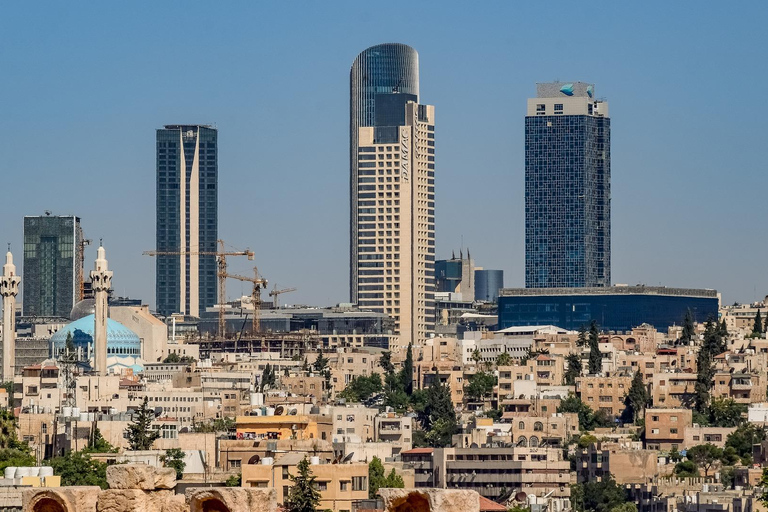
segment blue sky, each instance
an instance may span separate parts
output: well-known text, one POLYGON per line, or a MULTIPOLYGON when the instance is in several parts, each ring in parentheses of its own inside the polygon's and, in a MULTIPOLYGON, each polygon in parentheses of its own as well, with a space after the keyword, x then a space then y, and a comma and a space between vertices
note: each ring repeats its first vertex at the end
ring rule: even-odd
MULTIPOLYGON (((282 300, 289 303, 332 304, 348 300, 348 85, 350 65, 359 52, 375 43, 403 42, 420 52, 421 102, 436 105, 437 151, 436 188, 437 258, 446 258, 464 242, 479 266, 504 269, 507 286, 522 286, 524 280, 523 127, 526 99, 535 94, 535 82, 557 80, 595 82, 597 95, 609 100, 612 120, 613 281, 618 283, 717 288, 726 302, 751 301, 768 293, 765 265, 768 243, 762 230, 766 212, 765 120, 768 116, 765 20, 768 8, 764 2, 531 2, 388 2, 128 2, 6 2, 0 13, 0 166, 3 196, 0 202, 0 241, 9 241, 21 260, 22 215, 53 213, 80 215, 87 237, 104 240, 117 291, 154 304, 154 260, 140 254, 154 247, 155 216, 154 129, 171 123, 215 123, 219 130, 219 233, 231 246, 254 248, 260 270, 270 282, 300 288, 282 300)), ((231 259, 232 272, 247 273, 252 262, 231 259)), ((229 282, 230 297, 249 293, 248 285, 229 282)), ((96 250, 89 248, 86 265, 91 266, 96 250)))

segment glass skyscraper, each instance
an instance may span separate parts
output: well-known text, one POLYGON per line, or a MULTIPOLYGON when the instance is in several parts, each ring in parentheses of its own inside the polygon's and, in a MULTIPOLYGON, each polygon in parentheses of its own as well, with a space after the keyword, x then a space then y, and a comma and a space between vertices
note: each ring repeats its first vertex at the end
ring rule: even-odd
POLYGON ((69 318, 71 310, 78 299, 82 270, 78 256, 83 236, 79 218, 74 216, 56 216, 48 214, 41 216, 25 216, 23 229, 24 249, 22 286, 23 302, 23 315, 29 317, 48 317, 69 318))
POLYGON ((435 126, 433 106, 419 104, 418 53, 404 44, 383 44, 366 49, 355 59, 350 72, 350 298, 362 308, 390 315, 394 321, 396 341, 389 349, 400 353, 410 343, 419 344, 433 329, 434 307, 434 221, 435 126))
POLYGON ((529 99, 525 127, 525 280, 527 288, 580 287, 605 287, 611 284, 610 195, 610 122, 607 102, 594 99, 594 85, 579 82, 571 83, 556 82, 537 84, 537 98, 529 99))
POLYGON ((217 209, 218 203, 217 130, 208 125, 167 125, 162 129, 158 129, 156 134, 157 168, 156 209, 156 251, 176 254, 158 255, 156 263, 156 297, 157 311, 164 315, 179 313, 196 317, 207 307, 213 306, 217 300, 217 272, 215 256, 196 254, 202 252, 215 252, 217 248, 217 209))

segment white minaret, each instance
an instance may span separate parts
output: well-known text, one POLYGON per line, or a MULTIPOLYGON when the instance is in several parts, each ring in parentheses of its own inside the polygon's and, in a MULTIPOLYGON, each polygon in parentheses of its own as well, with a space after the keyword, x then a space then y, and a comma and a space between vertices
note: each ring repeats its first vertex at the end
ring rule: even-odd
POLYGON ((6 255, 6 262, 3 268, 3 274, 0 280, 0 295, 2 295, 3 303, 2 362, 2 378, 3 382, 12 381, 14 376, 15 356, 15 340, 16 336, 15 325, 15 305, 16 299, 19 289, 20 278, 16 273, 16 268, 13 262, 13 257, 10 251, 6 255))
POLYGON ((108 293, 111 287, 111 281, 113 272, 108 270, 108 263, 105 257, 105 251, 102 245, 98 249, 94 270, 90 272, 90 276, 95 299, 95 308, 94 347, 94 370, 99 375, 107 375, 107 328, 108 306, 108 293))

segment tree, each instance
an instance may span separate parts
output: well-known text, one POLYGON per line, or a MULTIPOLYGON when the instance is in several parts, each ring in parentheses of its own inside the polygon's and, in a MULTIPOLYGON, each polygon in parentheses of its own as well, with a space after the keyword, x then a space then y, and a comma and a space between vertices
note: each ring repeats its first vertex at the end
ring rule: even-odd
POLYGON ((731 446, 741 459, 743 465, 750 465, 752 462, 752 445, 760 443, 766 439, 766 432, 763 428, 751 423, 746 423, 739 426, 735 431, 728 435, 725 445, 726 449, 731 446))
POLYGON ((626 502, 616 506, 611 509, 610 512, 637 512, 637 507, 635 503, 631 502, 626 502))
POLYGON ((383 387, 381 376, 377 373, 373 373, 369 376, 358 376, 353 378, 347 385, 344 390, 337 395, 351 402, 359 402, 367 400, 373 395, 382 391, 383 387))
POLYGON ((733 398, 715 398, 711 400, 709 410, 710 422, 712 426, 719 427, 737 427, 746 421, 744 417, 747 411, 747 405, 737 403, 733 398))
POLYGON ((571 486, 571 498, 572 506, 576 511, 581 512, 591 511, 598 512, 611 512, 618 507, 622 507, 627 502, 626 493, 622 486, 618 485, 615 481, 612 475, 609 473, 602 477, 601 481, 591 481, 581 484, 576 484, 571 486))
POLYGON ((482 358, 480 351, 477 348, 472 352, 471 357, 476 366, 478 366, 482 358))
POLYGON ((424 397, 423 409, 417 413, 422 428, 426 433, 426 442, 433 447, 442 447, 451 445, 452 437, 458 429, 456 411, 454 407, 449 387, 438 380, 428 388, 424 397))
POLYGON ((486 398, 490 398, 497 380, 493 374, 480 371, 478 371, 468 379, 469 384, 465 388, 465 396, 472 401, 482 401, 486 398))
POLYGON ((586 326, 582 324, 579 329, 578 334, 577 340, 576 342, 578 347, 584 347, 587 343, 587 330, 586 326))
POLYGON ((31 453, 31 451, 27 445, 26 449, 14 448, 6 448, 0 449, 0 471, 3 471, 7 467, 31 467, 37 465, 37 460, 31 453))
POLYGON ((98 486, 103 489, 107 489, 106 470, 107 464, 92 459, 88 454, 81 452, 70 452, 63 456, 50 459, 46 464, 53 468, 55 474, 61 476, 61 486, 98 486))
POLYGON ((698 470, 696 465, 693 461, 689 460, 684 460, 676 464, 673 471, 675 475, 681 478, 696 477, 698 476, 698 470))
POLYGON ((225 482, 225 486, 228 487, 240 487, 242 484, 242 473, 237 473, 239 474, 229 476, 225 482))
POLYGON ((680 341, 689 345, 695 334, 695 331, 692 314, 690 309, 688 309, 684 318, 683 326, 680 341))
POLYGON ((565 384, 571 386, 575 385, 576 378, 580 377, 582 372, 582 363, 580 354, 574 353, 569 353, 566 357, 567 369, 564 375, 565 384))
POLYGON ((511 365, 512 361, 512 357, 511 356, 508 352, 505 352, 501 354, 496 358, 496 366, 498 367, 503 366, 507 366, 511 365))
POLYGON ((763 324, 760 309, 758 309, 755 315, 752 332, 752 337, 760 337, 763 332, 763 324))
POLYGON ((589 374, 593 375, 601 373, 602 369, 602 356, 599 347, 599 333, 597 323, 593 320, 590 325, 589 340, 589 364, 588 362, 589 374))
POLYGON ((20 442, 17 436, 17 420, 10 409, 0 409, 0 449, 24 449, 29 447, 24 443, 20 442))
POLYGON ((184 470, 186 466, 184 459, 185 455, 184 451, 178 448, 174 448, 166 450, 165 454, 160 457, 160 461, 164 463, 164 467, 173 468, 176 472, 176 476, 177 480, 181 480, 183 477, 184 470))
POLYGON ((98 427, 94 427, 89 437, 88 446, 82 451, 85 453, 115 453, 119 450, 104 439, 98 427))
POLYGON ((374 456, 369 465, 369 499, 375 499, 379 489, 382 488, 404 488, 404 482, 402 477, 398 475, 394 469, 385 477, 385 470, 381 461, 378 457, 374 456))
POLYGON ((579 437, 577 442, 577 446, 582 449, 586 449, 591 445, 597 443, 598 441, 597 437, 587 434, 579 437))
POLYGON ((316 512, 320 501, 320 495, 315 482, 316 478, 312 473, 307 455, 297 465, 298 475, 289 475, 293 484, 290 488, 283 507, 286 512, 316 512))
POLYGON ((379 360, 379 365, 383 370, 386 374, 394 372, 395 367, 391 360, 391 352, 387 351, 383 351, 379 360))
POLYGON ((413 379, 414 363, 411 343, 409 343, 406 354, 406 357, 400 372, 400 376, 402 383, 402 388, 407 395, 411 395, 413 391, 413 379))
POLYGON ((314 372, 320 373, 328 366, 329 362, 328 358, 324 357, 323 353, 322 348, 318 349, 318 354, 316 359, 313 365, 314 372))
POLYGON ((682 460, 682 456, 675 445, 674 447, 674 444, 668 455, 670 461, 674 462, 678 462, 682 460))
POLYGON ((701 467, 705 472, 705 477, 708 476, 708 472, 714 463, 721 459, 723 455, 723 450, 716 446, 710 443, 691 447, 687 450, 686 457, 695 463, 697 467, 701 467))
POLYGON ((763 491, 759 498, 763 505, 768 506, 768 468, 763 468, 761 477, 760 481, 757 486, 758 487, 763 489, 763 491))
POLYGON ((274 387, 276 383, 277 376, 276 375, 275 368, 268 363, 265 366, 259 385, 260 392, 263 392, 274 387))
POLYGON ((575 413, 578 415, 580 427, 582 431, 589 431, 595 428, 610 426, 612 423, 605 413, 600 414, 594 413, 590 407, 582 401, 579 397, 574 394, 570 394, 566 399, 561 400, 560 404, 557 409, 557 413, 575 413))
POLYGON ((153 410, 149 408, 147 396, 145 397, 141 405, 133 415, 133 419, 126 428, 126 432, 128 437, 128 442, 131 450, 150 450, 154 442, 160 435, 158 431, 152 428, 152 423, 155 417, 153 410))
POLYGON ((637 422, 645 408, 649 399, 649 395, 647 389, 644 384, 642 373, 638 369, 633 377, 632 383, 625 399, 625 404, 631 417, 633 422, 637 422))

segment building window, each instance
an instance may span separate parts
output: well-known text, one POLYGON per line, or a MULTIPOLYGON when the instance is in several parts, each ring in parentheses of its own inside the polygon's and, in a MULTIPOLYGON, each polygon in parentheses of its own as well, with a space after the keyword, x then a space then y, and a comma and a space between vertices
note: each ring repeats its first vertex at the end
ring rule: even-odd
POLYGON ((340 481, 340 491, 344 492, 349 490, 349 486, 350 482, 346 481, 340 481))
POLYGON ((352 477, 352 483, 353 491, 362 491, 368 489, 367 480, 367 476, 358 476, 356 477, 352 477))

